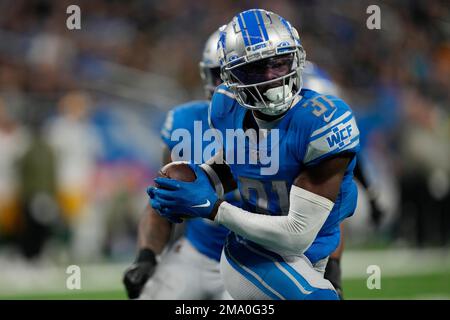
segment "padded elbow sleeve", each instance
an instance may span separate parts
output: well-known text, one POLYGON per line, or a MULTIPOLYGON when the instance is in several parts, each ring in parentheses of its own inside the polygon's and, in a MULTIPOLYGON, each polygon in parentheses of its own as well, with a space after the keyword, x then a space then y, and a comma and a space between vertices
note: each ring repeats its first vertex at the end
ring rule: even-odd
POLYGON ((290 194, 290 206, 288 216, 273 216, 251 213, 227 203, 222 203, 216 216, 216 221, 222 224, 238 234, 267 248, 273 251, 286 254, 300 254, 307 250, 314 240, 322 227, 332 209, 334 204, 331 200, 298 187, 292 186, 290 194))

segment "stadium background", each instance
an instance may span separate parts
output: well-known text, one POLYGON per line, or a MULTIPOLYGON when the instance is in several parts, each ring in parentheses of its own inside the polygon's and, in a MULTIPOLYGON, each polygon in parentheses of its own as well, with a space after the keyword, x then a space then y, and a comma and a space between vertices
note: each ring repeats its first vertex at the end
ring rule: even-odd
POLYGON ((0 298, 48 299, 97 298, 126 298, 121 282, 122 272, 134 257, 137 221, 147 201, 145 189, 160 166, 159 129, 168 108, 188 100, 204 98, 197 68, 203 43, 209 34, 241 10, 256 7, 267 9, 282 15, 298 27, 308 58, 327 71, 355 111, 362 134, 364 170, 371 183, 371 193, 377 195, 377 205, 383 215, 379 225, 375 224, 367 201, 368 194, 362 190, 357 214, 345 223, 346 247, 343 258, 344 291, 346 299, 383 298, 450 298, 450 181, 450 133, 449 110, 450 75, 450 9, 447 1, 252 1, 242 2, 197 0, 135 1, 89 1, 1 0, 0 8, 0 298), (79 264, 82 274, 82 290, 66 289, 66 266, 79 264), (81 7, 81 30, 68 30, 66 8, 73 3, 81 7), (372 3, 381 7, 381 30, 368 30, 366 9, 372 3), (368 265, 378 265, 381 270, 381 290, 369 290, 366 285, 368 265))

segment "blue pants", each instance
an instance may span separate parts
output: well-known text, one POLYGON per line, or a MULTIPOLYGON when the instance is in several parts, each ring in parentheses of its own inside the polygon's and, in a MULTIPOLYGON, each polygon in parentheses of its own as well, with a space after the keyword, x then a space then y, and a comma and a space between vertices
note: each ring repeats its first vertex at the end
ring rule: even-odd
POLYGON ((221 260, 221 271, 226 290, 235 299, 254 299, 263 300, 267 299, 280 300, 335 300, 339 299, 337 294, 331 283, 323 277, 323 273, 317 270, 304 255, 295 255, 283 256, 268 250, 251 242, 243 240, 231 233, 228 237, 223 250, 221 260))

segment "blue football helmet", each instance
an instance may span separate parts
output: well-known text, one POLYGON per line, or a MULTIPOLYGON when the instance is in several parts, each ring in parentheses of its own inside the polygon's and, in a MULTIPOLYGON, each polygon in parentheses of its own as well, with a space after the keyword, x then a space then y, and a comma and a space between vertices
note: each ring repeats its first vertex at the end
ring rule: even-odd
POLYGON ((301 44, 297 30, 287 21, 277 14, 260 9, 251 9, 238 14, 226 26, 220 34, 219 45, 219 52, 222 78, 226 84, 235 95, 237 100, 242 106, 254 110, 258 110, 267 115, 279 115, 289 109, 300 92, 302 87, 302 71, 305 64, 306 54, 301 44))

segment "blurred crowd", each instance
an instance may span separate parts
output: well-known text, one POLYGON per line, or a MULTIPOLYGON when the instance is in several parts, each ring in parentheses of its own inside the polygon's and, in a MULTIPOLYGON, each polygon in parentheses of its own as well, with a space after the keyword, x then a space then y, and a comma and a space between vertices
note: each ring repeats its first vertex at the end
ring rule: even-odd
POLYGON ((373 233, 376 237, 419 246, 448 244, 450 236, 450 117, 450 8, 448 1, 402 0, 378 3, 381 10, 381 30, 368 30, 366 7, 379 1, 215 1, 197 0, 135 1, 101 0, 90 1, 2 0, 0 4, 0 246, 13 245, 28 258, 38 257, 47 246, 62 244, 70 248, 70 254, 87 259, 105 256, 118 259, 133 253, 136 222, 145 204, 145 188, 160 165, 158 131, 166 111, 175 104, 202 97, 198 65, 204 41, 218 26, 227 23, 234 14, 245 9, 257 7, 273 11, 283 16, 298 28, 308 58, 329 73, 357 115, 362 134, 364 169, 370 181, 369 196, 375 195, 383 216, 376 230, 367 208, 361 207, 348 228, 356 237, 373 233), (81 9, 81 30, 67 30, 67 6, 77 4, 81 9))

